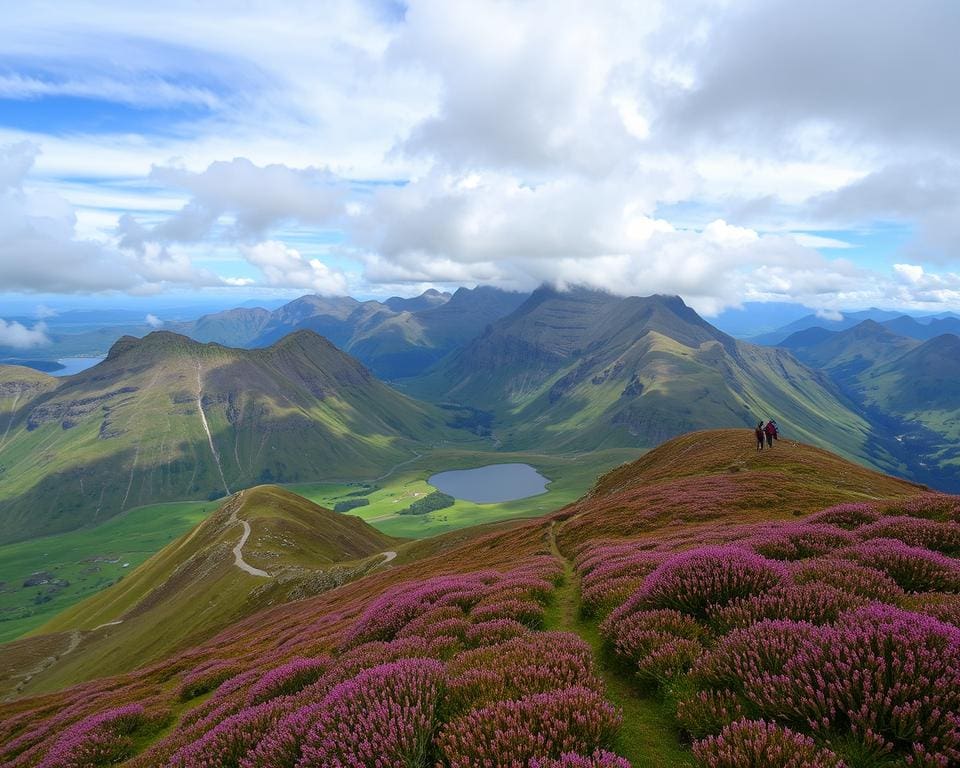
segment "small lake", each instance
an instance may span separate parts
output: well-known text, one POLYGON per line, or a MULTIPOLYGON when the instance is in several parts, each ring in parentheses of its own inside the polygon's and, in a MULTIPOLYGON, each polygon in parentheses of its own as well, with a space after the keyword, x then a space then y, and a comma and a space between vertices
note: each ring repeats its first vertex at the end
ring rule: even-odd
POLYGON ((446 471, 428 477, 428 483, 439 490, 456 498, 481 504, 511 501, 545 493, 549 479, 541 475, 530 465, 518 463, 488 465, 474 469, 446 471))
POLYGON ((50 374, 56 377, 60 377, 72 375, 79 373, 99 363, 105 359, 103 356, 98 357, 81 357, 63 358, 56 361, 65 367, 50 374))

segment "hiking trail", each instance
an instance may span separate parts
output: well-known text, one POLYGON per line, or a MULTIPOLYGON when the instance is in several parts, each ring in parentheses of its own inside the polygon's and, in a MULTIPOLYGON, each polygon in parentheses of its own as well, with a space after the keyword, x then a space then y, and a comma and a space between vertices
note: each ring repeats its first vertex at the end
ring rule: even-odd
POLYGON ((581 606, 580 578, 572 563, 559 549, 556 539, 557 521, 551 521, 547 534, 551 553, 563 564, 564 572, 563 583, 555 590, 553 611, 548 610, 545 628, 576 633, 593 649, 596 671, 604 682, 606 698, 623 712, 623 724, 613 744, 614 751, 629 760, 633 766, 648 768, 687 768, 694 765, 691 752, 681 745, 674 720, 664 704, 655 697, 643 695, 626 670, 619 668, 614 660, 605 652, 597 621, 583 617, 580 612, 581 606))
POLYGON ((242 524, 243 529, 243 533, 238 543, 233 547, 234 563, 240 569, 251 575, 259 577, 271 578, 271 574, 261 569, 255 567, 251 565, 244 560, 242 550, 251 533, 251 528, 249 524, 246 520, 240 519, 237 515, 237 509, 242 505, 242 498, 245 491, 240 491, 232 503, 231 513, 228 521, 228 525, 232 525, 238 523, 242 524))

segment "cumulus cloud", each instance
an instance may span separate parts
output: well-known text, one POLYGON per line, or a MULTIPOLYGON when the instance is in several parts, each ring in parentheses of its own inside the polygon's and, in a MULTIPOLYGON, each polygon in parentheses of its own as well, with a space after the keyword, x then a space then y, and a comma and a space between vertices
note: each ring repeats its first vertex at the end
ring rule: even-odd
POLYGON ((912 253, 931 261, 954 261, 960 246, 960 163, 943 158, 929 158, 924 161, 888 164, 852 183, 812 197, 807 204, 807 211, 816 219, 838 226, 856 226, 878 221, 894 222, 903 225, 914 224, 918 230, 916 239, 910 246, 912 253))
POLYGON ((455 3, 411 2, 404 23, 390 51, 390 61, 421 66, 439 79, 439 103, 435 112, 418 123, 400 146, 405 152, 434 158, 455 168, 474 167, 525 169, 542 172, 559 169, 592 175, 608 173, 625 163, 648 129, 635 93, 624 76, 632 69, 634 77, 643 64, 639 41, 656 23, 655 5, 616 2, 595 5, 573 2, 490 3, 479 0, 455 3))
POLYGON ((46 326, 42 323, 36 323, 31 329, 16 321, 8 322, 0 318, 0 346, 18 349, 26 349, 50 344, 50 340, 46 333, 46 326))
POLYGON ((884 146, 935 146, 956 149, 960 144, 956 126, 960 120, 960 103, 948 96, 954 90, 960 17, 952 0, 920 0, 907 4, 889 0, 877 0, 866 13, 863 4, 849 0, 813 0, 801 4, 787 0, 753 0, 723 9, 705 7, 709 14, 702 19, 709 31, 686 49, 690 81, 688 88, 663 94, 664 108, 660 120, 663 129, 684 134, 701 133, 731 141, 738 136, 755 147, 780 143, 784 135, 801 138, 801 131, 827 129, 835 138, 884 146))
POLYGON ((201 286, 222 285, 222 280, 208 270, 197 269, 186 255, 169 251, 166 247, 147 244, 136 252, 123 251, 104 243, 80 238, 76 230, 76 214, 68 201, 57 194, 31 189, 24 183, 40 151, 34 144, 24 142, 0 148, 0 285, 10 291, 66 293, 107 291, 154 292, 169 284, 201 286))
POLYGON ((344 272, 331 268, 317 258, 309 259, 304 257, 296 250, 288 247, 277 241, 266 241, 248 246, 241 246, 241 252, 246 260, 261 271, 268 285, 280 288, 293 288, 310 290, 322 295, 344 295, 348 292, 347 281, 344 272))
POLYGON ((271 226, 288 221, 309 225, 332 223, 343 209, 345 185, 328 171, 314 168, 293 169, 279 163, 260 167, 245 158, 235 158, 229 162, 215 161, 200 173, 167 166, 154 166, 150 178, 166 187, 185 190, 191 195, 191 200, 176 213, 152 227, 145 227, 128 214, 120 220, 121 247, 140 248, 146 243, 196 242, 208 236, 224 217, 230 217, 220 236, 228 240, 255 240, 271 226))
POLYGON ((748 291, 782 295, 800 282, 812 293, 834 289, 833 281, 815 287, 808 275, 825 275, 826 260, 816 251, 799 245, 792 237, 766 235, 716 219, 699 230, 678 228, 650 214, 651 200, 643 194, 640 179, 619 179, 603 184, 584 184, 571 180, 531 187, 511 177, 494 175, 464 179, 437 174, 400 189, 381 190, 364 209, 355 212, 350 231, 363 250, 366 278, 372 282, 415 281, 493 283, 526 290, 546 281, 558 285, 585 285, 619 294, 678 293, 702 310, 714 312, 739 302, 748 291))
POLYGON ((58 188, 54 177, 109 177, 94 194, 85 182, 62 182, 87 207, 81 233, 96 215, 103 242, 84 240, 64 196, 22 189, 36 148, 0 154, 0 283, 17 289, 158 291, 169 285, 251 286, 246 262, 259 269, 258 284, 342 293, 348 288, 345 273, 311 257, 311 240, 362 266, 365 292, 387 285, 479 282, 526 289, 546 280, 633 293, 678 292, 704 312, 748 300, 799 300, 828 312, 847 306, 953 300, 949 262, 960 249, 960 103, 950 98, 960 50, 954 45, 960 16, 948 0, 873 3, 868 14, 855 2, 753 0, 732 4, 711 0, 581 3, 574 0, 509 2, 410 0, 396 13, 382 4, 339 0, 289 14, 260 1, 225 16, 217 5, 175 4, 175 12, 157 13, 118 3, 107 13, 77 2, 40 26, 27 11, 9 13, 2 53, 39 63, 0 75, 0 93, 16 99, 85 94, 117 104, 204 111, 204 119, 164 122, 171 130, 99 136, 47 136, 47 190, 58 188), (916 235, 893 259, 923 272, 881 266, 868 237, 846 240, 844 230, 863 232, 890 220, 916 235), (137 46, 143 53, 125 69, 114 64, 137 46), (196 266, 226 260, 225 278, 196 266))
POLYGON ((161 327, 164 323, 164 321, 154 314, 148 313, 145 318, 145 322, 152 328, 157 328, 161 327))

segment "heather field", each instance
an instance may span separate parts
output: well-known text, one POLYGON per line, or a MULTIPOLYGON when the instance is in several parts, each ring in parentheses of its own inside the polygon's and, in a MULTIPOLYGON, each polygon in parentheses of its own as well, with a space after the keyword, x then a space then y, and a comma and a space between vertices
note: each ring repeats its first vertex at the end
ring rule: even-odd
POLYGON ((0 710, 0 763, 6 766, 74 766, 304 768, 313 766, 551 768, 661 768, 950 767, 960 762, 960 500, 857 469, 823 452, 801 446, 750 459, 731 474, 729 432, 690 435, 606 476, 588 496, 545 519, 494 527, 484 535, 453 534, 419 543, 408 561, 321 595, 256 613, 206 642, 126 675, 89 682, 49 695, 7 702, 0 710), (764 515, 769 499, 729 486, 730 474, 756 477, 777 470, 799 489, 795 506, 764 515), (672 490, 669 504, 654 508, 666 485, 672 490))

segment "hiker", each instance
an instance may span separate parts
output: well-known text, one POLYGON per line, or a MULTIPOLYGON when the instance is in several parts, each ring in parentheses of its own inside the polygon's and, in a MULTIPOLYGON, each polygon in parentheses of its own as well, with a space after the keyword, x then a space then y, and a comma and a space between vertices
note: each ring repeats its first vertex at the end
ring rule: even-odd
POLYGON ((778 430, 773 420, 769 420, 763 431, 764 431, 768 448, 772 448, 773 442, 774 439, 778 439, 778 430))
POLYGON ((764 441, 765 437, 764 428, 763 422, 762 421, 757 424, 755 431, 755 435, 757 442, 757 451, 762 451, 764 446, 764 441))

